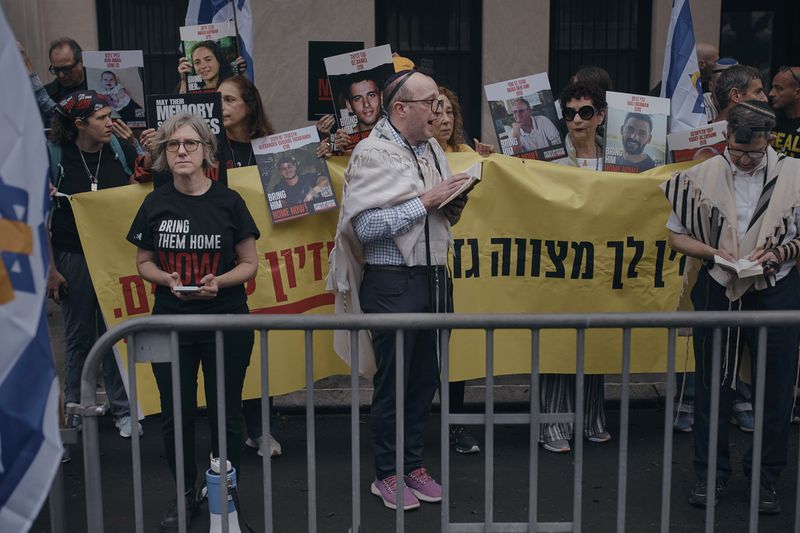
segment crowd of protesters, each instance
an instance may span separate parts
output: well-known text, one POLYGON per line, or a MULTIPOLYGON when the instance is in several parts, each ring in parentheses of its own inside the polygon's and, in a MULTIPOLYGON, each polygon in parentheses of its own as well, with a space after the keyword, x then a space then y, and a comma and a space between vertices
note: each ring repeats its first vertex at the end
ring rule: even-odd
MULTIPOLYGON (((153 180, 157 188, 143 202, 126 238, 136 246, 139 275, 156 286, 154 313, 248 313, 244 284, 256 273, 255 242, 260 233, 240 196, 226 186, 224 169, 256 164, 250 140, 274 133, 257 87, 245 77, 233 75, 213 46, 200 44, 178 64, 179 92, 186 92, 185 75, 194 66, 203 79, 204 90, 221 92, 225 140, 218 142, 203 121, 188 115, 175 116, 159 128, 135 133, 122 120, 111 118, 111 104, 103 94, 87 89, 80 44, 68 37, 53 41, 49 51, 51 82, 45 86, 22 50, 41 113, 49 128, 48 139, 54 209, 49 233, 54 254, 46 292, 61 307, 65 325, 65 402, 78 402, 81 368, 91 346, 105 329, 67 195, 153 180), (167 236, 177 231, 220 236, 221 247, 193 252, 219 255, 213 273, 181 272, 168 258, 182 250, 167 236)), ((702 262, 692 296, 695 309, 800 309, 800 282, 794 262, 800 250, 800 185, 800 89, 800 67, 783 67, 773 74, 768 95, 760 71, 719 55, 714 46, 698 42, 698 60, 708 122, 728 120, 726 151, 677 175, 663 185, 674 211, 667 223, 672 248, 702 262), (765 274, 746 284, 714 263, 715 254, 733 260, 747 256, 763 264, 765 274), (711 217, 729 231, 712 239, 708 224, 711 217), (688 218, 681 198, 697 199, 698 211, 688 218)), ((394 57, 396 73, 388 78, 370 108, 382 107, 375 117, 364 119, 373 132, 356 145, 329 115, 316 123, 322 139, 317 157, 352 152, 332 262, 332 288, 342 294, 359 293, 362 312, 449 312, 453 306, 445 242, 467 206, 467 193, 441 210, 437 206, 467 177, 451 173, 444 153, 474 151, 485 157, 496 151, 492 144, 465 140, 459 96, 405 58, 394 57), (390 174, 379 160, 360 156, 368 150, 380 150, 409 163, 410 174, 390 174), (376 181, 383 184, 379 198, 363 192, 377 190, 376 181)), ((400 482, 394 464, 394 335, 374 331, 371 340, 375 361, 373 412, 376 478, 370 489, 389 507, 395 507, 397 491, 403 489, 406 509, 441 500, 441 488, 424 466, 422 428, 438 385, 437 335, 418 335, 404 343, 408 381, 406 393, 406 470, 400 482)), ((704 507, 711 490, 716 500, 725 494, 732 470, 727 445, 729 422, 750 433, 755 425, 750 387, 738 378, 739 355, 746 345, 756 355, 756 335, 747 328, 728 331, 724 364, 732 366, 721 386, 716 487, 707 488, 710 399, 708 331, 698 327, 693 334, 697 370, 680 380, 675 431, 695 432, 696 483, 689 496, 690 503, 704 507)), ((798 328, 771 328, 767 347, 765 417, 759 511, 774 514, 782 509, 774 485, 787 460, 788 429, 792 413, 798 353, 798 328)), ((613 78, 599 66, 587 66, 573 74, 559 99, 567 156, 558 163, 602 172, 606 92, 613 88, 613 78)), ((237 468, 244 443, 264 456, 280 456, 282 447, 272 435, 261 434, 261 399, 242 400, 242 387, 253 341, 252 333, 226 334, 225 377, 228 456, 237 468)), ((215 409, 213 335, 180 338, 180 369, 187 511, 190 519, 199 504, 193 451, 197 369, 203 364, 209 409, 215 409)), ((568 453, 575 437, 603 444, 613 439, 605 424, 603 375, 586 375, 582 428, 565 423, 541 425, 538 442, 549 452, 568 453)), ((105 357, 103 375, 112 413, 122 438, 143 430, 131 416, 123 382, 111 353, 105 357)), ((543 375, 540 400, 542 413, 574 412, 575 375, 543 375)), ((175 476, 172 386, 169 364, 159 363, 152 366, 161 397, 165 451, 175 476)), ((451 443, 459 453, 478 453, 481 445, 465 426, 450 427, 451 443)), ((464 410, 464 382, 452 382, 449 389, 453 412, 464 410)), ((177 528, 177 508, 173 504, 162 520, 163 531, 177 528)), ((216 453, 216 413, 210 413, 212 453, 216 453)), ((79 416, 65 419, 66 426, 80 425, 79 416)), ((749 454, 745 454, 745 475, 750 476, 749 454)))

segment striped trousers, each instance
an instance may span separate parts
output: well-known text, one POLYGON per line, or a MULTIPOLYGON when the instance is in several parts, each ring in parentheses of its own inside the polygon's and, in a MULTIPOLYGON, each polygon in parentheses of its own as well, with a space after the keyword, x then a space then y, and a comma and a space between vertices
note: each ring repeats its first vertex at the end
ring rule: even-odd
MULTIPOLYGON (((575 374, 541 374, 540 379, 540 413, 562 413, 575 412, 575 374)), ((584 375, 584 436, 588 437, 596 435, 605 431, 604 393, 604 375, 584 375)), ((560 440, 571 440, 574 432, 574 423, 554 423, 540 425, 539 443, 544 443, 560 440)))

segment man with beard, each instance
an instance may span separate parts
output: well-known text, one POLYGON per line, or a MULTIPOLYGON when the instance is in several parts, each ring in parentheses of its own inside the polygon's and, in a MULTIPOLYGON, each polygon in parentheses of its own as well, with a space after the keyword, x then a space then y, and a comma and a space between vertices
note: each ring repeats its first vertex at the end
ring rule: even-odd
POLYGON ((650 116, 640 113, 631 112, 627 114, 620 131, 623 143, 623 157, 617 160, 617 164, 621 166, 635 168, 638 173, 655 167, 655 161, 648 155, 644 152, 646 145, 650 143, 652 139, 652 120, 650 116))

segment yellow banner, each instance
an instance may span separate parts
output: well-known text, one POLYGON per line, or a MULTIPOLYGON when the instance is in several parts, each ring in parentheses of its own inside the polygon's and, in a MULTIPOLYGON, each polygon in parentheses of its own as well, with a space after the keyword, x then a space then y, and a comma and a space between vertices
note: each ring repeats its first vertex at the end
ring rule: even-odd
MULTIPOLYGON (((682 260, 666 246, 668 205, 657 185, 676 170, 686 168, 688 164, 657 168, 640 175, 588 171, 552 164, 495 155, 483 160, 483 180, 470 195, 470 201, 460 223, 454 227, 455 248, 452 263, 457 313, 527 313, 667 311, 676 309, 680 290, 679 268, 682 260)), ((257 242, 259 269, 256 279, 247 285, 248 303, 252 313, 331 313, 333 297, 324 290, 328 254, 333 244, 338 212, 332 211, 274 225, 270 221, 256 166, 228 171, 230 185, 241 194, 263 235, 257 242)), ((139 277, 135 265, 135 247, 124 240, 132 220, 151 185, 135 185, 72 196, 71 202, 100 306, 110 327, 132 317, 149 314, 153 303, 153 288, 139 277)), ((304 342, 302 332, 272 332, 270 336, 270 393, 278 395, 305 387, 304 342)), ((458 380, 484 376, 484 332, 460 332, 453 333, 451 348, 451 379, 458 380)), ((495 334, 495 374, 530 373, 530 333, 522 331, 506 331, 495 334)), ((587 372, 612 373, 620 371, 621 333, 596 331, 587 333, 587 372)), ((545 372, 572 372, 575 367, 575 333, 550 331, 542 334, 541 369, 545 372)), ((637 332, 633 334, 632 371, 657 372, 665 370, 665 332, 637 332)), ((314 333, 314 366, 316 379, 349 372, 348 367, 333 353, 331 333, 314 333)), ((146 414, 159 411, 158 395, 148 364, 139 369, 139 396, 146 414)), ((245 397, 258 397, 260 388, 258 338, 245 385, 245 397)), ((347 158, 337 157, 327 161, 339 199, 347 158)), ((454 171, 462 170, 481 160, 479 155, 459 153, 448 155, 454 171)))

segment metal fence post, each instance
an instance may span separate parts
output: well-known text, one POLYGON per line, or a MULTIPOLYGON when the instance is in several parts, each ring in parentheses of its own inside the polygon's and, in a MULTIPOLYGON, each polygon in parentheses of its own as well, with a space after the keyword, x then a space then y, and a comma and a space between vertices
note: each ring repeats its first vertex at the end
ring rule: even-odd
POLYGON ((667 339, 668 346, 667 363, 667 383, 665 397, 664 442, 662 473, 661 518, 661 533, 669 533, 670 518, 671 490, 672 459, 673 453, 673 400, 675 392, 675 364, 676 328, 669 328, 667 339))
POLYGON ((763 446, 764 410, 766 360, 767 328, 761 326, 758 330, 758 342, 755 381, 755 395, 752 399, 755 412, 755 419, 752 450, 752 471, 751 469, 749 532, 758 533, 758 507, 760 483, 761 457, 763 446))
POLYGON ((130 334, 127 338, 127 350, 129 389, 129 407, 131 418, 131 435, 132 471, 133 477, 135 525, 136 533, 144 533, 143 502, 141 460, 141 445, 138 427, 138 401, 136 371, 136 334, 130 334))
POLYGON ((360 523, 361 519, 360 510, 360 394, 359 371, 359 330, 350 330, 349 335, 350 339, 351 393, 351 472, 352 494, 352 522, 351 533, 360 533, 360 523))
MULTIPOLYGON (((716 493, 716 484, 717 478, 716 471, 718 442, 720 396, 721 352, 721 331, 718 327, 713 329, 712 358, 711 394, 708 463, 707 475, 706 498, 705 529, 706 533, 714 533, 714 517, 716 493)), ((727 351, 724 356, 727 357, 727 351)))
MULTIPOLYGON (((270 422, 271 416, 269 389, 268 339, 268 333, 265 328, 260 331, 260 355, 261 377, 261 404, 262 438, 271 439, 271 426, 270 422)), ((265 533, 273 533, 272 479, 271 474, 271 454, 263 454, 262 461, 263 491, 264 521, 265 533)))
POLYGON ((309 532, 316 533, 317 529, 316 502, 316 491, 315 434, 314 407, 314 377, 313 354, 313 330, 307 328, 305 332, 306 396, 306 418, 307 440, 307 469, 308 491, 308 516, 309 532))
POLYGON ((449 412, 450 408, 449 389, 449 330, 442 330, 442 345, 440 363, 440 389, 439 387, 441 420, 440 428, 442 497, 441 514, 441 532, 446 533, 449 529, 450 474, 449 453, 449 412))
POLYGON ((395 446, 396 505, 396 532, 404 532, 404 489, 405 485, 404 476, 404 420, 405 408, 404 365, 405 360, 404 353, 404 330, 398 329, 396 333, 395 364, 395 392, 396 396, 395 409, 395 429, 396 433, 395 446))

